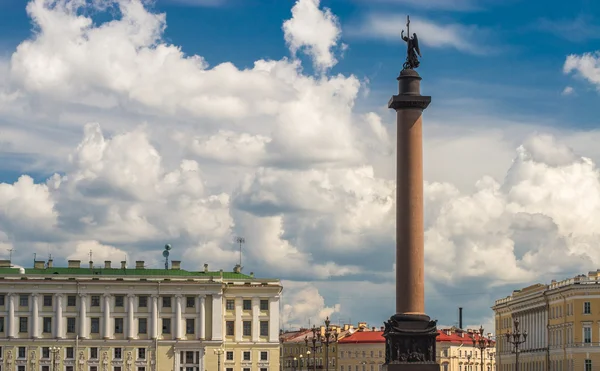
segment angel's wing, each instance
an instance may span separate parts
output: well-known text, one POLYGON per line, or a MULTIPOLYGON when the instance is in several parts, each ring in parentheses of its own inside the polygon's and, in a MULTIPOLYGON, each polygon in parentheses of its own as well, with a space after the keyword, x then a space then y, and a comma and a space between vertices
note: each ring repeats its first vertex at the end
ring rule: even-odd
POLYGON ((421 56, 421 55, 419 47, 418 39, 416 33, 414 33, 413 36, 413 40, 414 48, 420 58, 421 56))

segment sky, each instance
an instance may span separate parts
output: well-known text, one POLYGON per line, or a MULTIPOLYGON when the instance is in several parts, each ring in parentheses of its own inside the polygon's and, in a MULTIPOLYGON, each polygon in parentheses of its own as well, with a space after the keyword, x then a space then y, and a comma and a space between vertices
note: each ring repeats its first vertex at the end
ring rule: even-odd
POLYGON ((261 277, 280 278, 284 285, 282 320, 285 329, 317 323, 329 315, 334 323, 365 321, 377 327, 394 313, 395 117, 386 104, 397 91, 397 78, 406 54, 400 35, 410 13, 411 31, 418 34, 421 52, 422 93, 433 97, 424 117, 426 312, 441 325, 456 325, 458 307, 464 307, 464 323, 493 331, 493 302, 526 285, 574 276, 600 267, 600 194, 598 110, 600 65, 600 3, 591 0, 549 1, 545 6, 521 0, 34 0, 4 0, 0 2, 0 257, 25 267, 51 254, 59 265, 72 258, 87 261, 91 249, 94 261, 145 260, 148 267, 161 267, 163 245, 173 245, 171 257, 188 270, 231 269, 240 259, 235 236, 244 236, 243 271, 261 277))

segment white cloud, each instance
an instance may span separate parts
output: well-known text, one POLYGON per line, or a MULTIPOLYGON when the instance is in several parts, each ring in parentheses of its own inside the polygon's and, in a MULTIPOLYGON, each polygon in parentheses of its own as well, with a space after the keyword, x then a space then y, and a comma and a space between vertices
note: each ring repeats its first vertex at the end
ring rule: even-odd
POLYGON ((292 10, 292 18, 283 23, 283 28, 285 39, 292 53, 295 54, 300 50, 304 50, 313 60, 313 64, 316 70, 324 71, 334 66, 337 62, 332 49, 336 46, 341 34, 338 19, 328 8, 319 9, 320 4, 320 0, 297 0, 292 10))
MULTIPOLYGON (((162 245, 171 243, 186 269, 201 269, 204 263, 215 269, 230 269, 239 259, 233 236, 246 236, 243 258, 244 271, 286 279, 286 321, 299 325, 329 315, 352 315, 355 321, 373 313, 365 306, 377 302, 377 321, 393 312, 391 272, 394 260, 394 131, 385 115, 354 110, 362 83, 354 76, 304 73, 301 60, 257 60, 251 68, 241 69, 229 62, 210 67, 201 56, 190 56, 162 40, 166 16, 150 12, 138 1, 104 1, 105 5, 120 6, 122 17, 95 25, 80 7, 83 2, 33 0, 27 9, 39 31, 20 44, 9 62, 0 64, 0 115, 3 164, 24 153, 33 162, 51 160, 56 173, 43 182, 24 175, 17 182, 0 184, 0 248, 15 247, 15 262, 26 263, 34 251, 84 259, 91 248, 98 259, 116 255, 115 260, 145 260, 149 266, 160 266, 162 245), (357 292, 370 293, 364 304, 348 299, 357 292)), ((466 300, 478 309, 477 320, 487 320, 493 287, 580 271, 600 262, 594 230, 600 218, 600 184, 595 162, 566 147, 565 142, 598 161, 598 132, 561 133, 564 143, 543 134, 534 134, 518 148, 522 138, 538 127, 482 116, 469 119, 497 129, 477 129, 462 115, 448 115, 426 125, 426 218, 428 290, 428 308, 444 317, 448 306, 466 300), (487 291, 478 301, 457 294, 475 287, 471 292, 487 291)), ((300 2, 293 17, 291 36, 298 45, 311 46, 313 63, 325 67, 335 64, 334 46, 340 37, 333 25, 322 44, 293 30, 306 21, 335 25, 333 16, 314 2, 300 2)), ((449 30, 423 27, 423 43, 460 48, 449 30), (444 30, 444 39, 424 36, 444 30)))
POLYGON ((561 94, 565 96, 571 95, 575 93, 575 89, 574 88, 570 86, 566 86, 563 90, 561 94))
MULTIPOLYGON (((479 39, 485 32, 476 26, 457 24, 441 24, 425 18, 415 17, 411 17, 411 33, 416 32, 418 36, 419 43, 433 48, 453 48, 462 52, 477 54, 485 54, 493 50, 489 47, 479 42, 479 39)), ((401 30, 406 28, 406 16, 397 14, 369 13, 361 20, 359 24, 351 25, 347 28, 347 32, 355 37, 381 39, 402 42, 400 36, 401 30)))
POLYGON ((569 74, 573 73, 586 80, 593 85, 595 85, 597 89, 600 88, 600 52, 596 52, 592 53, 586 53, 579 55, 572 54, 567 57, 563 66, 563 71, 565 74, 569 74))

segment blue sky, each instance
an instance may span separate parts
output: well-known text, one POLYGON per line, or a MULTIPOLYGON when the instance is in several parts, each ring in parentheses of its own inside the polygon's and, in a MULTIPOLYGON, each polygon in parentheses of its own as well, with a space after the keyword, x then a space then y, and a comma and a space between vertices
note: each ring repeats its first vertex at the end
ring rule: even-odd
POLYGON ((287 311, 287 324, 298 325, 327 312, 337 319, 381 323, 391 310, 393 239, 393 205, 394 116, 385 105, 394 93, 406 49, 399 36, 408 13, 421 43, 423 92, 434 98, 425 115, 425 151, 428 313, 446 325, 456 322, 455 307, 464 306, 472 324, 490 325, 492 301, 522 285, 576 274, 599 265, 596 235, 583 227, 600 220, 600 179, 595 165, 600 159, 597 106, 600 75, 597 56, 584 56, 600 49, 600 2, 580 0, 538 3, 524 0, 335 0, 301 1, 311 12, 296 15, 301 27, 285 36, 281 25, 292 17, 293 0, 158 0, 132 12, 135 28, 105 22, 120 19, 118 6, 127 0, 106 0, 112 7, 108 13, 89 6, 77 9, 96 22, 87 30, 61 34, 62 20, 74 21, 75 15, 41 0, 32 14, 52 15, 41 31, 28 15, 22 0, 0 1, 0 208, 0 257, 4 247, 16 248, 15 262, 27 265, 32 253, 54 252, 58 260, 87 254, 90 248, 128 258, 159 256, 163 243, 172 243, 189 264, 233 265, 237 259, 231 236, 244 234, 249 246, 248 268, 263 276, 276 275, 285 280, 292 306, 313 297, 315 312, 287 311), (303 34, 303 27, 316 27, 333 43, 320 53, 338 60, 319 72, 315 55, 303 49, 294 54, 283 37, 319 47, 319 41, 303 34), (172 56, 170 69, 152 64, 161 57, 155 45, 180 47, 186 56, 172 56), (155 43, 135 38, 145 32, 158 36, 155 43), (190 65, 193 55, 201 56, 209 66, 190 65), (166 14, 164 34, 153 15, 166 14), (163 202, 173 209, 171 218, 162 215, 163 202), (574 55, 570 73, 563 72, 569 55, 574 55), (49 229, 29 230, 35 219, 49 229), (202 209, 188 208, 191 199, 200 201, 202 209), (366 299, 356 303, 354 290, 360 290, 366 299), (265 61, 275 61, 279 69, 264 68, 265 61), (113 45, 129 55, 110 54, 113 45), (384 303, 375 310, 368 305, 375 300, 384 303), (327 8, 339 22, 330 24, 327 8), (169 191, 176 177, 179 192, 169 191), (33 181, 17 181, 24 173, 33 181))

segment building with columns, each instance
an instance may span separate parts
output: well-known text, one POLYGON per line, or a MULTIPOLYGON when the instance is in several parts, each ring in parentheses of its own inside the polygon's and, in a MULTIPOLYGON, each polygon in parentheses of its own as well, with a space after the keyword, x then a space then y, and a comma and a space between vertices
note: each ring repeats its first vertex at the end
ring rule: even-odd
POLYGON ((507 342, 505 334, 514 330, 514 320, 518 318, 520 329, 528 334, 526 341, 520 346, 519 359, 520 370, 531 370, 590 371, 600 369, 600 270, 561 281, 553 281, 549 284, 537 284, 515 291, 511 295, 496 301, 494 307, 498 349, 497 356, 498 371, 515 370, 515 360, 514 347, 507 342))
POLYGON ((120 267, 112 267, 108 260, 101 268, 91 264, 82 268, 80 261, 70 260, 67 267, 54 267, 51 261, 36 261, 33 269, 12 268, 9 261, 0 261, 0 371, 204 371, 208 370, 229 371, 279 371, 279 296, 282 289, 279 279, 256 279, 253 274, 244 275, 237 266, 233 272, 209 271, 206 264, 204 271, 187 271, 180 268, 180 262, 173 261, 170 269, 146 269, 143 261, 138 261, 135 268, 127 268, 123 261, 120 267))

